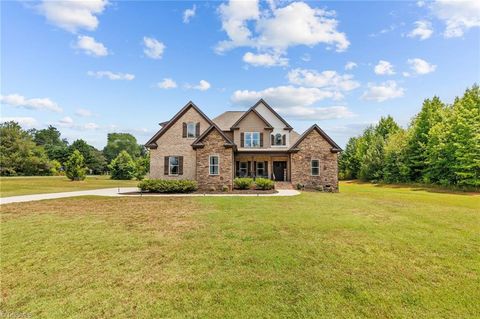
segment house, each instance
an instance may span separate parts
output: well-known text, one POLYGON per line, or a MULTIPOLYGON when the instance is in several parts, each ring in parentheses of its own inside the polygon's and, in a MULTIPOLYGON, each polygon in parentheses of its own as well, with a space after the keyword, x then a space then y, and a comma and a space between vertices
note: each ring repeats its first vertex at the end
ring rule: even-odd
POLYGON ((188 179, 197 181, 200 189, 209 190, 214 188, 219 190, 225 185, 232 189, 234 177, 264 177, 279 181, 290 182, 294 185, 301 184, 308 188, 320 188, 338 190, 338 154, 342 149, 317 125, 313 125, 300 135, 266 102, 262 99, 245 111, 227 111, 212 119, 207 116, 192 102, 187 103, 170 121, 160 123, 161 129, 147 142, 146 147, 150 149, 150 178, 165 179, 188 179))

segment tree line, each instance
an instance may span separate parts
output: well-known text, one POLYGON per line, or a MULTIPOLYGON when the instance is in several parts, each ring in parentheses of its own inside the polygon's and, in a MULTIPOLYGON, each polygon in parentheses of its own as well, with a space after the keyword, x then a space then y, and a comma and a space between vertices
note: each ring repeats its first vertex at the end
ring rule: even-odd
POLYGON ((107 137, 107 145, 100 151, 82 139, 78 139, 69 144, 67 140, 61 137, 60 131, 53 126, 43 129, 35 129, 25 130, 18 123, 11 121, 0 124, 0 175, 5 176, 65 175, 73 180, 83 180, 86 174, 105 174, 110 173, 114 179, 130 179, 134 177, 141 180, 149 170, 149 160, 148 153, 144 146, 138 144, 136 138, 128 133, 109 133, 107 137))
POLYGON ((371 126, 365 129, 362 135, 350 138, 340 158, 339 165, 340 177, 344 179, 360 179, 366 181, 393 183, 418 183, 433 184, 470 189, 480 189, 480 87, 476 84, 466 90, 462 97, 457 97, 451 105, 446 104, 436 97, 424 100, 421 110, 412 120, 408 128, 404 129, 397 124, 391 116, 382 117, 377 125, 371 126))

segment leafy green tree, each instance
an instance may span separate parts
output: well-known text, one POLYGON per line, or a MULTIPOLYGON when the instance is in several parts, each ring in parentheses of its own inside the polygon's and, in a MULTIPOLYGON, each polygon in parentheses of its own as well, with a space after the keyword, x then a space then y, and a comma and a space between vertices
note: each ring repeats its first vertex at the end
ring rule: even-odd
POLYGON ((149 162, 149 157, 147 156, 143 156, 145 157, 139 157, 139 158, 135 160, 135 172, 134 176, 137 180, 141 180, 145 177, 149 170, 150 163, 149 162))
POLYGON ((55 160, 61 163, 65 162, 68 158, 70 154, 68 150, 68 144, 66 139, 61 139, 61 135, 60 131, 56 128, 50 125, 45 129, 38 130, 34 129, 30 131, 36 144, 40 146, 43 146, 50 160, 55 160))
POLYGON ((50 175, 52 164, 49 160, 45 151, 42 147, 36 145, 31 136, 27 131, 23 130, 19 124, 11 121, 0 124, 0 175, 50 175))
POLYGON ((383 181, 390 183, 404 183, 409 181, 409 168, 407 164, 406 149, 408 138, 408 132, 401 129, 395 133, 390 135, 387 140, 384 147, 383 181))
POLYGON ((105 158, 102 152, 98 150, 94 147, 90 145, 85 141, 81 139, 78 139, 73 142, 69 148, 70 154, 75 150, 77 150, 81 153, 84 158, 86 166, 90 170, 92 174, 101 174, 105 172, 107 167, 107 163, 105 158))
POLYGON ((132 158, 136 158, 140 156, 144 153, 143 147, 137 144, 136 138, 132 135, 128 133, 109 133, 107 139, 107 144, 103 150, 104 155, 108 162, 110 162, 119 155, 122 151, 126 151, 132 158))
POLYGON ((360 165, 360 161, 357 155, 357 150, 359 139, 355 137, 349 139, 344 151, 340 154, 339 165, 339 169, 342 179, 354 179, 358 178, 358 176, 360 165))
POLYGON ((65 169, 66 175, 70 180, 75 181, 80 181, 85 179, 86 177, 86 168, 82 154, 78 150, 74 150, 73 152, 65 164, 65 169))
POLYGON ((410 138, 407 147, 408 164, 410 175, 409 179, 412 181, 422 181, 422 178, 426 172, 427 168, 427 153, 426 149, 429 138, 429 132, 431 128, 441 121, 441 113, 445 106, 437 96, 431 99, 426 99, 423 103, 421 111, 416 116, 413 120, 410 127, 411 132, 409 136, 410 138))
POLYGON ((113 159, 109 166, 111 174, 111 179, 122 180, 128 180, 132 179, 135 175, 136 171, 136 164, 130 155, 127 151, 123 150, 115 159, 113 159))

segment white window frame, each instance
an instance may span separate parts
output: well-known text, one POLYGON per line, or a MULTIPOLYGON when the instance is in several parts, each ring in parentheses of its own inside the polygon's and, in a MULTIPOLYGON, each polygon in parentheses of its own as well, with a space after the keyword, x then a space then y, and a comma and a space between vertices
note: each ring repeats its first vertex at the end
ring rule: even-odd
POLYGON ((247 148, 259 148, 261 143, 260 142, 260 132, 244 132, 244 147, 247 148), (255 147, 253 142, 254 140, 254 136, 257 135, 258 137, 258 143, 255 147), (250 144, 247 144, 247 136, 251 137, 250 138, 250 144))
POLYGON ((179 157, 180 156, 169 156, 169 166, 168 175, 171 176, 175 176, 179 175, 180 164, 179 157), (177 163, 176 165, 172 165, 171 160, 173 158, 177 158, 177 163), (172 167, 176 167, 175 166, 177 167, 177 173, 172 173, 172 167))
POLYGON ((316 159, 312 159, 311 162, 311 176, 320 176, 320 160, 316 159), (315 175, 313 171, 314 169, 315 168, 318 170, 318 173, 316 174, 315 175), (318 166, 314 167, 313 162, 316 161, 318 166))
POLYGON ((248 162, 240 162, 239 166, 239 170, 240 176, 248 176, 248 162), (244 166, 246 167, 242 168, 242 164, 246 165, 244 166), (243 169, 245 174, 242 174, 242 171, 243 169))
POLYGON ((209 158, 209 175, 214 176, 220 175, 220 159, 219 155, 215 155, 217 154, 213 155, 210 155, 209 158), (217 167, 217 171, 216 175, 215 173, 212 174, 211 168, 216 166, 217 167), (217 158, 217 164, 212 164, 211 160, 214 156, 215 157, 217 158))
POLYGON ((192 122, 188 122, 187 125, 187 138, 194 139, 192 138, 196 138, 196 123, 192 122), (189 134, 191 133, 190 130, 193 126, 193 134, 189 134))
POLYGON ((264 176, 265 174, 265 163, 262 161, 258 161, 256 162, 256 166, 255 170, 256 176, 264 176), (263 165, 262 166, 261 170, 263 170, 263 174, 260 175, 259 172, 259 164, 263 165))

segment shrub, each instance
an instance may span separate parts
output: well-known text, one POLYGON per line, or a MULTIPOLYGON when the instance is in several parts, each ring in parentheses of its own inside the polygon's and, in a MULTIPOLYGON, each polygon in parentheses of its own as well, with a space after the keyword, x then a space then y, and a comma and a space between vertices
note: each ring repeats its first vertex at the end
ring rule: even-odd
POLYGON ((86 175, 86 168, 84 162, 84 158, 81 153, 77 150, 74 150, 74 151, 69 158, 65 164, 65 169, 66 175, 70 180, 75 181, 80 181, 85 179, 86 175))
POLYGON ((254 182, 252 178, 235 178, 234 180, 234 184, 235 188, 240 189, 250 189, 254 182))
POLYGON ((125 151, 121 151, 119 155, 114 159, 110 162, 109 168, 111 171, 111 178, 117 180, 129 180, 133 178, 136 172, 136 165, 131 156, 125 151))
POLYGON ((266 190, 270 190, 274 188, 274 183, 272 180, 265 178, 258 178, 255 180, 255 184, 257 189, 266 190))
POLYGON ((229 187, 226 185, 222 185, 222 192, 228 192, 229 191, 229 187))
POLYGON ((198 186, 196 181, 190 180, 173 180, 151 179, 145 179, 138 184, 138 186, 142 191, 146 191, 154 193, 184 193, 191 192, 197 190, 198 186))
POLYGON ((296 189, 299 190, 300 190, 304 189, 304 185, 299 183, 296 184, 296 189))
POLYGON ((149 158, 147 157, 140 157, 142 158, 138 158, 135 162, 135 170, 134 177, 139 181, 144 179, 148 171, 149 165, 149 158))

